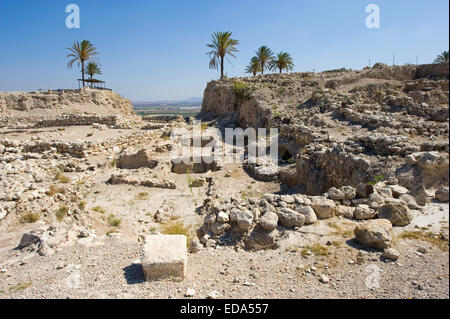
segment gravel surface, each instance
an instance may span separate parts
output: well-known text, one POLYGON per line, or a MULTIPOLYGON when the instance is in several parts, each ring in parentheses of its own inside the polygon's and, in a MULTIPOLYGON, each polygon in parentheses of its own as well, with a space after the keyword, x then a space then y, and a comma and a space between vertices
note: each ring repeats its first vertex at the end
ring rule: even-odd
MULTIPOLYGON (((187 278, 182 282, 145 282, 139 261, 142 246, 139 242, 115 235, 99 237, 94 247, 75 246, 63 248, 54 255, 44 257, 12 249, 9 260, 17 260, 14 264, 2 269, 0 276, 0 298, 184 298, 188 289, 195 290, 193 298, 205 298, 213 291, 218 291, 218 298, 449 298, 449 253, 428 242, 404 239, 395 241, 394 248, 400 252, 400 258, 395 262, 386 262, 381 256, 381 252, 361 249, 351 238, 331 243, 325 256, 305 254, 302 250, 292 248, 295 242, 301 247, 311 235, 287 230, 280 249, 254 252, 236 251, 232 247, 208 248, 188 256, 187 278), (71 279, 79 275, 79 287, 70 286, 71 279)), ((448 215, 448 204, 443 205, 442 215, 448 215)), ((320 221, 316 227, 321 230, 328 221, 320 221)))

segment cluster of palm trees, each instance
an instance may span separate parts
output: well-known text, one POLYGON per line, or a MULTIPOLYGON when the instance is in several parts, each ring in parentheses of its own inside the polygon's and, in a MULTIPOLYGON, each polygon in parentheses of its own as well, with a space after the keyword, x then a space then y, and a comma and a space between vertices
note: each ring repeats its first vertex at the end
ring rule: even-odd
MULTIPOLYGON (((270 48, 264 45, 256 50, 256 55, 251 59, 250 64, 246 67, 245 72, 255 76, 259 73, 264 74, 265 70, 274 71, 278 71, 279 73, 292 71, 295 65, 289 53, 283 51, 275 55, 270 48)), ((67 48, 70 52, 66 57, 70 59, 67 66, 71 68, 76 61, 81 68, 83 87, 85 87, 85 74, 88 74, 92 81, 94 75, 98 75, 102 74, 100 67, 98 62, 94 60, 95 56, 99 54, 95 46, 88 40, 74 42, 71 48, 67 48)), ((216 69, 220 68, 221 75, 220 79, 224 79, 224 63, 228 56, 235 58, 234 52, 239 52, 236 47, 239 43, 239 41, 231 38, 232 32, 217 32, 212 35, 212 42, 206 45, 212 50, 207 53, 211 59, 209 65, 211 69, 216 69)), ((447 50, 438 55, 433 63, 449 63, 449 51, 447 50)))
POLYGON ((258 73, 264 74, 265 70, 273 71, 277 71, 281 74, 284 70, 285 72, 292 71, 295 65, 294 64, 292 58, 289 53, 283 51, 275 55, 274 54, 271 49, 266 46, 260 46, 256 52, 256 56, 251 59, 250 64, 246 67, 245 72, 251 74, 254 76, 258 73))
POLYGON ((85 74, 88 74, 91 80, 93 79, 94 75, 98 75, 102 74, 101 70, 99 66, 99 62, 94 60, 95 56, 99 54, 95 46, 88 40, 84 40, 80 42, 78 41, 74 42, 71 48, 67 48, 70 52, 66 57, 70 59, 67 66, 68 68, 72 68, 73 64, 76 62, 81 69, 82 77, 83 89, 85 86, 85 74))
MULTIPOLYGON (((264 45, 259 48, 256 52, 256 56, 251 59, 250 64, 246 67, 245 72, 255 75, 259 73, 264 74, 265 70, 274 71, 278 71, 281 73, 284 71, 292 71, 295 65, 290 54, 283 51, 275 55, 270 48, 264 45)), ((236 47, 239 43, 239 41, 231 38, 232 34, 231 32, 217 32, 212 35, 212 42, 206 45, 212 50, 207 53, 211 59, 209 66, 212 69, 216 69, 220 68, 221 75, 220 79, 224 79, 224 63, 228 56, 235 58, 234 52, 239 52, 236 47)))
POLYGON ((449 50, 445 50, 447 51, 444 51, 439 55, 437 57, 434 61, 434 63, 449 63, 449 50))

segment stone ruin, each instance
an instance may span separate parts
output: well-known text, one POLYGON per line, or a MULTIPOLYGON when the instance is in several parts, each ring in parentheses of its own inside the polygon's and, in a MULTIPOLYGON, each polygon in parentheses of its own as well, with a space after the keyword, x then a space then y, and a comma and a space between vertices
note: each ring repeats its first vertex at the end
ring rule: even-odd
MULTIPOLYGON (((390 235, 392 226, 403 227, 409 224, 413 220, 412 210, 419 210, 432 199, 424 189, 412 191, 398 185, 392 185, 381 182, 373 186, 369 184, 360 184, 357 188, 346 186, 339 188, 332 188, 326 193, 320 196, 310 196, 302 194, 283 195, 271 194, 266 194, 259 200, 251 198, 247 200, 232 198, 209 197, 205 199, 202 211, 205 215, 203 225, 197 231, 198 238, 194 240, 191 248, 194 252, 205 247, 225 246, 232 245, 252 250, 277 248, 281 230, 292 228, 298 229, 315 223, 319 220, 328 219, 338 215, 344 218, 363 222, 355 230, 356 240, 365 245, 377 249, 383 249, 389 247, 392 239, 390 235), (380 227, 382 232, 373 231, 372 227, 380 227)), ((435 198, 440 201, 449 202, 449 187, 441 187, 436 193, 435 198)))
POLYGON ((171 170, 173 173, 180 174, 194 173, 197 174, 201 173, 205 173, 209 171, 218 171, 222 169, 221 163, 217 161, 213 156, 199 156, 195 157, 189 156, 182 157, 171 159, 171 170))

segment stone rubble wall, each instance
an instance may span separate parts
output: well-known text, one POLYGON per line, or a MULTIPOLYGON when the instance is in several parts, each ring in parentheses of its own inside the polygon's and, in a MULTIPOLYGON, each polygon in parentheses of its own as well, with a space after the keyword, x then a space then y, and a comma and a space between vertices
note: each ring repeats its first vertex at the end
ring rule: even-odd
MULTIPOLYGON (((411 191, 401 186, 381 182, 374 185, 368 184, 359 184, 358 187, 344 186, 338 189, 333 187, 321 196, 309 196, 302 194, 283 195, 271 194, 266 194, 260 199, 249 199, 209 197, 205 200, 202 211, 205 215, 203 224, 197 232, 198 237, 190 249, 197 250, 203 247, 214 247, 218 245, 235 245, 250 249, 273 249, 278 247, 279 231, 279 226, 298 229, 316 223, 318 219, 328 219, 335 216, 360 221, 355 230, 356 239, 362 243, 372 248, 383 249, 389 247, 392 237, 388 236, 373 236, 364 232, 370 232, 370 226, 379 222, 369 222, 374 219, 380 219, 381 224, 385 223, 390 225, 388 230, 395 226, 402 227, 410 224, 413 219, 412 209, 420 211, 425 204, 430 202, 432 198, 427 194, 423 188, 411 191)), ((437 200, 448 201, 448 187, 442 187, 435 195, 437 200)))
POLYGON ((113 174, 107 182, 107 183, 112 184, 123 184, 139 186, 150 187, 155 188, 176 189, 176 185, 173 181, 167 180, 161 180, 145 177, 138 175, 134 176, 125 174, 113 174))
MULTIPOLYGON (((23 153, 36 153, 41 154, 46 152, 51 153, 53 152, 61 154, 66 154, 78 158, 85 158, 85 152, 88 146, 83 143, 73 142, 47 141, 41 141, 39 140, 22 142, 12 141, 5 139, 0 140, 0 145, 5 148, 2 153, 8 153, 12 154, 23 153)), ((6 156, 2 160, 7 160, 6 156)))
POLYGON ((95 123, 106 125, 111 127, 116 126, 119 121, 119 115, 89 115, 69 114, 65 114, 55 118, 45 119, 38 121, 35 125, 36 128, 52 127, 67 126, 87 126, 91 125, 95 123))

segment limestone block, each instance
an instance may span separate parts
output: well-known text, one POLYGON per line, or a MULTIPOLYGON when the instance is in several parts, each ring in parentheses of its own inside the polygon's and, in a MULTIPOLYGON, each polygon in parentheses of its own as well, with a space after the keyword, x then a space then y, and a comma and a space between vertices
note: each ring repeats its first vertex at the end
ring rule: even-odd
POLYGON ((143 250, 142 267, 147 281, 170 279, 176 281, 181 281, 185 278, 187 261, 187 240, 185 235, 147 235, 145 239, 143 250))

